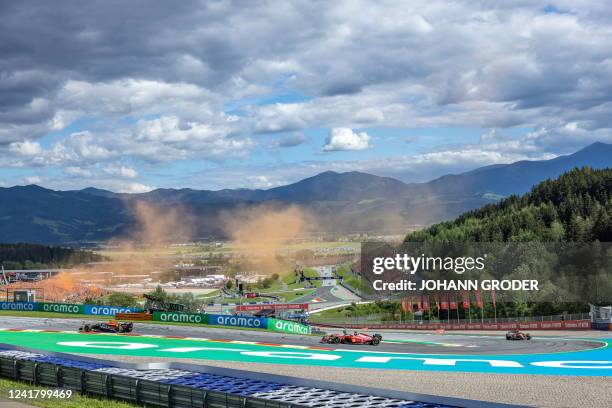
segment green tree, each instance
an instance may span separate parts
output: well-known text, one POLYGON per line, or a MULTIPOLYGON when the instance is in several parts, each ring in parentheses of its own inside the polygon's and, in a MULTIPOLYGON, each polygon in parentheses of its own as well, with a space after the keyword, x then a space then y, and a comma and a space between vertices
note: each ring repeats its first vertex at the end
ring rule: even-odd
POLYGON ((108 305, 113 306, 130 307, 134 307, 138 305, 135 297, 127 293, 118 292, 114 292, 108 295, 106 299, 108 303, 108 305))

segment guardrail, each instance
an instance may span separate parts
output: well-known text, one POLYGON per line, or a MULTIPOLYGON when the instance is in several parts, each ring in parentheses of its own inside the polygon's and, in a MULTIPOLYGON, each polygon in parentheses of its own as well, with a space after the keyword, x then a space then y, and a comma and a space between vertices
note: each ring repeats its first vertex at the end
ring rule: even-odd
POLYGON ((424 407, 433 408, 510 408, 515 407, 510 405, 385 390, 260 373, 214 367, 174 363, 132 364, 113 362, 61 353, 45 352, 19 347, 0 344, 0 376, 43 386, 67 388, 98 397, 123 400, 142 405, 169 408, 297 408, 307 407, 402 408, 424 407))

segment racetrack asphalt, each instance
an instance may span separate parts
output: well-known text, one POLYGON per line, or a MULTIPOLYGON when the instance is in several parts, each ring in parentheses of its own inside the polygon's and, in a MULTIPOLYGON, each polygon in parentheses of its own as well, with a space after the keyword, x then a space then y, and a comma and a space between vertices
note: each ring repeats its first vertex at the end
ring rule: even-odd
MULTIPOLYGON (((503 332, 493 336, 455 335, 444 335, 428 333, 383 332, 383 342, 379 346, 363 345, 344 345, 350 349, 399 353, 483 355, 494 354, 532 354, 562 352, 596 349, 603 345, 599 341, 591 340, 540 337, 536 336, 530 341, 507 341, 503 332)), ((302 336, 262 331, 229 329, 206 327, 134 323, 134 333, 150 335, 171 335, 189 337, 202 337, 214 339, 271 343, 316 347, 324 345, 320 336, 302 336)), ((6 316, 0 316, 0 327, 15 329, 23 329, 77 331, 84 320, 59 318, 60 319, 6 316)), ((338 345, 328 345, 334 347, 338 345)))
MULTIPOLYGON (((239 369, 364 386, 370 386, 412 392, 540 407, 612 407, 612 390, 609 377, 581 377, 575 376, 500 374, 491 373, 390 370, 328 367, 199 359, 183 359, 184 362, 239 369)), ((527 354, 591 349, 601 346, 599 342, 580 339, 587 337, 604 337, 604 332, 533 332, 536 338, 530 341, 506 341, 503 332, 445 334, 383 331, 384 338, 410 342, 397 344, 384 343, 377 347, 369 346, 343 346, 344 348, 353 347, 357 350, 438 354, 527 354)), ((289 344, 311 346, 321 346, 319 337, 296 336, 259 331, 187 326, 136 323, 135 331, 140 334, 214 338, 232 340, 289 344)), ((19 329, 58 330, 77 330, 82 321, 78 319, 57 319, 5 316, 0 316, 0 326, 19 329)), ((104 354, 99 356, 106 359, 133 362, 169 361, 163 358, 104 354)), ((35 344, 25 346, 36 348, 35 344)))

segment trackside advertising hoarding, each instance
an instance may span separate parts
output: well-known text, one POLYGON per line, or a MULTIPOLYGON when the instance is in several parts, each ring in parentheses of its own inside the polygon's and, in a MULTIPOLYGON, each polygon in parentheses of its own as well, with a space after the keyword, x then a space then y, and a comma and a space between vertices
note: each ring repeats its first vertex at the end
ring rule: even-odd
POLYGON ((257 328, 266 329, 268 326, 268 319, 259 317, 247 316, 219 315, 210 314, 209 317, 209 324, 212 325, 231 326, 236 327, 257 328))
POLYGON ((84 313, 87 315, 110 316, 113 316, 118 313, 130 313, 141 312, 142 309, 130 307, 107 306, 101 305, 84 305, 84 313))
MULTIPOLYGON (((507 323, 442 323, 444 324, 436 323, 396 323, 374 324, 343 324, 342 327, 353 329, 363 329, 365 325, 369 329, 390 329, 413 330, 497 330, 562 330, 590 330, 592 326, 591 320, 567 320, 565 321, 543 321, 507 323)), ((337 325, 318 324, 325 327, 337 327, 337 325)))
POLYGON ((251 311, 249 312, 258 311, 264 309, 287 310, 309 310, 309 304, 305 303, 300 304, 264 304, 246 305, 242 305, 236 306, 236 311, 242 312, 243 311, 251 311))
POLYGON ((268 318, 268 330, 272 331, 288 333, 293 334, 300 334, 304 335, 311 334, 311 327, 309 326, 294 322, 276 319, 272 318, 268 318))
POLYGON ((192 313, 161 312, 160 312, 153 312, 153 321, 185 323, 208 324, 208 315, 204 314, 192 313))
POLYGON ((0 310, 24 311, 36 311, 37 309, 37 304, 32 302, 0 302, 0 310))
POLYGON ((61 313, 76 314, 84 314, 84 305, 73 304, 51 303, 44 303, 40 302, 36 304, 38 311, 47 312, 61 313))

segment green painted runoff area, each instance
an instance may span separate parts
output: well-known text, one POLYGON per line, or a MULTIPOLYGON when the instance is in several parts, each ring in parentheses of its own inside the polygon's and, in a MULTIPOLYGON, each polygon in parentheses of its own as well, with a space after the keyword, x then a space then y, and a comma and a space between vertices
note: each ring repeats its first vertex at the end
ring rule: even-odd
POLYGON ((560 353, 509 355, 485 355, 461 354, 460 348, 454 355, 435 355, 392 353, 361 349, 350 349, 351 345, 342 345, 345 349, 326 350, 304 349, 288 346, 273 346, 208 340, 163 338, 138 336, 65 333, 0 331, 0 343, 22 346, 43 350, 68 353, 105 354, 177 359, 186 358, 196 359, 300 365, 380 369, 502 373, 513 374, 575 375, 586 376, 612 376, 612 354, 608 339, 608 346, 593 350, 560 353))

